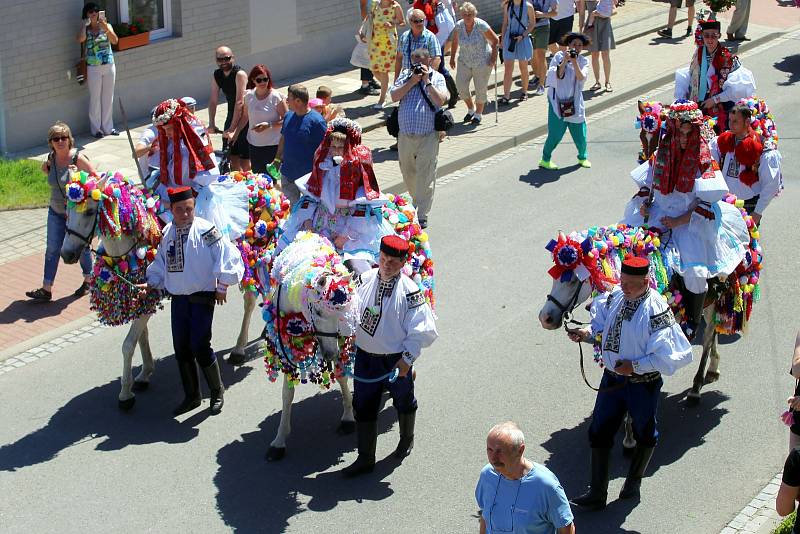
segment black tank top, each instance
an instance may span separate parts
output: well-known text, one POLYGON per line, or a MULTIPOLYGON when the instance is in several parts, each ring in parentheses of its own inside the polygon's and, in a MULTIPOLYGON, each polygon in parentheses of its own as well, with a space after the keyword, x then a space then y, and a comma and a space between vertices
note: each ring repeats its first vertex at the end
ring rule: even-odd
POLYGON ((233 116, 234 105, 236 98, 236 75, 242 69, 239 65, 234 65, 230 73, 226 76, 222 70, 223 69, 216 69, 213 74, 216 83, 225 96, 227 103, 227 112, 224 129, 229 129, 233 116))

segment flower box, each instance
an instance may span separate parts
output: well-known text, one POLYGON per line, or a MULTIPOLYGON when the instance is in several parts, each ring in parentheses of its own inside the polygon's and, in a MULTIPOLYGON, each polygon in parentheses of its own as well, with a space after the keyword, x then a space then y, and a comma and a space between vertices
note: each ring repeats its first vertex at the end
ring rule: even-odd
POLYGON ((149 42, 150 31, 119 38, 117 44, 113 46, 113 50, 120 51, 147 45, 149 42))

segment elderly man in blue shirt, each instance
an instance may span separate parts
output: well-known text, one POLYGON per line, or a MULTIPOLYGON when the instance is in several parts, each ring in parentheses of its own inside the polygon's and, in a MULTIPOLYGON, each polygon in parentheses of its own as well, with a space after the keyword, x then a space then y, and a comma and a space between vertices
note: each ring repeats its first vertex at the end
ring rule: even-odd
POLYGON ((575 534, 572 512, 564 491, 555 475, 546 467, 524 457, 525 446, 523 433, 515 422, 508 421, 494 426, 487 436, 487 454, 489 462, 481 472, 475 494, 480 511, 480 534, 511 532, 517 534, 575 534))
POLYGON ((411 68, 404 70, 394 83, 391 92, 392 102, 400 102, 398 114, 399 127, 398 144, 399 160, 402 176, 415 205, 421 227, 426 229, 434 193, 439 146, 439 136, 435 128, 435 113, 449 100, 449 94, 444 77, 433 69, 431 56, 428 48, 419 48, 411 52, 411 68))

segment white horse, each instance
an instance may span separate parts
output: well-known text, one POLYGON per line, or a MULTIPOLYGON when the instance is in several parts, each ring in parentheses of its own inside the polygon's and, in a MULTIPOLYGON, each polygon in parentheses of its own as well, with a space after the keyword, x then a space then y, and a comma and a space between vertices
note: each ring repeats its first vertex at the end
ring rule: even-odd
MULTIPOLYGON (((94 199, 90 194, 92 189, 103 191, 109 187, 127 190, 135 204, 147 201, 140 195, 134 195, 133 185, 124 180, 114 178, 97 180, 90 178, 82 184, 84 192, 73 197, 80 202, 69 201, 68 205, 67 232, 62 246, 61 257, 68 264, 77 262, 86 247, 90 247, 96 236, 105 250, 104 256, 114 260, 123 259, 142 244, 143 236, 130 233, 122 232, 118 235, 112 235, 97 223, 106 213, 115 208, 114 203, 119 201, 111 194, 102 199, 94 199)), ((147 389, 154 372, 154 361, 149 342, 147 325, 153 313, 146 313, 139 315, 129 316, 126 320, 116 321, 112 324, 132 322, 122 346, 123 366, 118 404, 120 409, 129 410, 135 405, 135 391, 143 391, 147 389), (138 343, 143 359, 142 369, 136 377, 132 378, 132 366, 133 354, 138 343)), ((248 340, 249 323, 256 303, 256 294, 251 291, 244 291, 244 312, 240 332, 232 354, 244 355, 248 340)), ((74 181, 67 186, 68 195, 79 191, 78 182, 74 181)), ((120 280, 129 280, 129 277, 119 277, 120 280)), ((139 281, 144 281, 142 272, 139 281)), ((99 258, 95 261, 103 261, 99 258)))
POLYGON ((301 232, 289 246, 275 259, 271 274, 272 295, 265 303, 264 316, 266 323, 266 361, 270 380, 274 380, 283 372, 282 409, 278 431, 267 452, 267 460, 280 460, 285 456, 287 439, 291 429, 291 412, 296 384, 308 382, 316 383, 327 388, 335 381, 339 383, 342 395, 343 413, 338 431, 344 435, 355 431, 352 395, 347 377, 350 371, 349 354, 358 319, 357 297, 351 275, 328 240, 312 232, 301 232))

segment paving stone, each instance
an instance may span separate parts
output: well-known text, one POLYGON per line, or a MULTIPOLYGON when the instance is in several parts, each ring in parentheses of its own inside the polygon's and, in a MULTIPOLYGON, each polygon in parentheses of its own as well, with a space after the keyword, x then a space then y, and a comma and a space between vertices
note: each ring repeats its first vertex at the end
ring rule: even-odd
POLYGON ((747 505, 739 514, 744 515, 748 517, 752 517, 755 513, 757 510, 757 508, 747 505))
POLYGON ((722 534, 738 534, 738 530, 729 526, 727 526, 719 533, 722 534))

